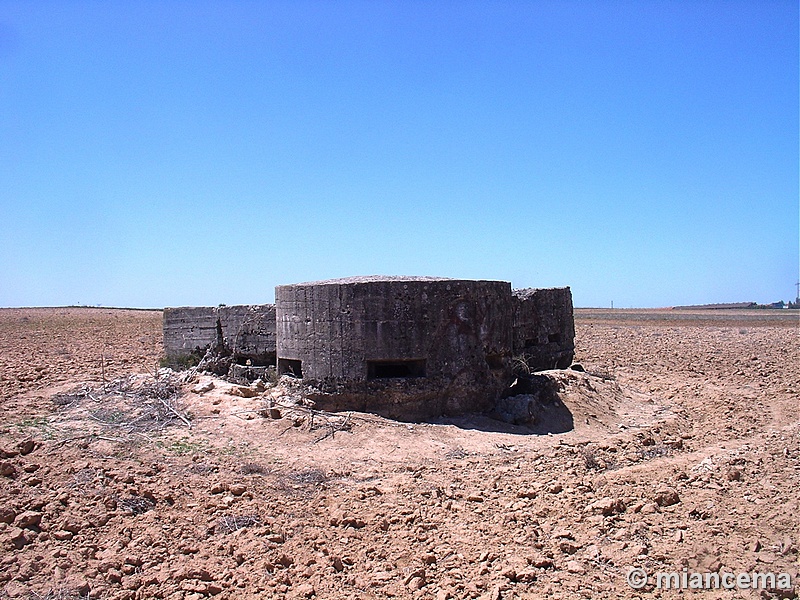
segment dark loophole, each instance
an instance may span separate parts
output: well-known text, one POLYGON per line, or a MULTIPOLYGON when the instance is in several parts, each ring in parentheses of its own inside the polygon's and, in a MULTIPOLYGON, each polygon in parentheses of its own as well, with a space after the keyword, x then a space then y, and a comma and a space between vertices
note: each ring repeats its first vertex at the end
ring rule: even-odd
POLYGON ((302 369, 302 360, 278 358, 278 375, 289 375, 298 378, 303 378, 302 369))
POLYGON ((424 359, 413 359, 415 360, 379 361, 367 361, 368 379, 399 378, 413 378, 426 376, 424 359))
POLYGON ((491 370, 496 370, 504 368, 504 362, 502 354, 487 354, 485 358, 488 365, 491 370))

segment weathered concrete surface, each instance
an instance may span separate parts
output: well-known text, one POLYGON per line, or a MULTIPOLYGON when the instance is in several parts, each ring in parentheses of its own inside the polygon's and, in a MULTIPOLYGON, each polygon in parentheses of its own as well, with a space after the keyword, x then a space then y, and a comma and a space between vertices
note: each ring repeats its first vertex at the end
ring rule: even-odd
POLYGON ((571 291, 569 287, 564 288, 522 289, 513 291, 513 351, 515 356, 523 358, 532 372, 549 369, 569 367, 574 356, 574 321, 571 291))
POLYGON ((251 360, 252 364, 266 365, 275 363, 276 341, 276 313, 274 304, 257 305, 224 306, 217 309, 222 333, 222 342, 224 347, 229 349, 235 360, 251 360))
POLYGON ((178 308, 164 308, 163 319, 164 346, 167 357, 171 360, 184 358, 194 353, 202 356, 206 350, 218 344, 218 318, 215 307, 178 307, 178 308))
POLYGON ((275 334, 275 306, 271 304, 234 306, 165 308, 164 313, 164 346, 168 359, 172 360, 184 358, 194 354, 201 358, 208 350, 213 350, 221 356, 229 357, 235 362, 250 360, 254 364, 274 364, 276 343, 275 334))
POLYGON ((276 287, 277 353, 279 373, 294 373, 321 391, 314 398, 322 409, 335 410, 352 409, 378 413, 393 418, 415 420, 434 416, 484 410, 492 405, 509 382, 512 345, 512 311, 511 290, 509 282, 402 277, 359 277, 276 287))

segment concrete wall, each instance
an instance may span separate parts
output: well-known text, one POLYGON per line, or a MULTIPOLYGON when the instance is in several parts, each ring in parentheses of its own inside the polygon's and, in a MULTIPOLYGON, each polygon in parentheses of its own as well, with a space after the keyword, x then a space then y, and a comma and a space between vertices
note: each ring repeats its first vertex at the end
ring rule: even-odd
POLYGON ((571 363, 574 356, 574 321, 571 291, 569 287, 561 288, 528 289, 514 290, 513 321, 513 351, 515 356, 524 356, 532 371, 537 371, 556 368, 567 368, 571 363))
POLYGON ((250 360, 257 364, 274 364, 276 343, 275 334, 275 305, 267 305, 165 308, 163 317, 164 345, 167 357, 172 360, 186 357, 193 353, 202 356, 208 349, 215 348, 223 355, 231 356, 236 360, 250 360))
POLYGON ((223 344, 233 355, 236 360, 248 359, 257 364, 274 364, 276 349, 276 312, 274 304, 258 305, 224 306, 217 309, 223 336, 223 344))
POLYGON ((179 307, 177 308, 165 308, 163 315, 164 349, 169 359, 178 359, 186 357, 195 352, 202 356, 206 350, 216 344, 218 319, 215 307, 179 307))
POLYGON ((506 384, 510 372, 512 309, 510 284, 506 282, 413 278, 360 277, 276 287, 277 352, 279 373, 293 371, 331 393, 316 398, 325 408, 369 410, 397 418, 421 418, 441 414, 479 410, 492 403, 506 384))

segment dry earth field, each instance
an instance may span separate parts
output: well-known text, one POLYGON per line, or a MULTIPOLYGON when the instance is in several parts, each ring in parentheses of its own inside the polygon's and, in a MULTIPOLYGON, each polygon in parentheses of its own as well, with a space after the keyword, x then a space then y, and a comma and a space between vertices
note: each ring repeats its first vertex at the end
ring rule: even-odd
POLYGON ((334 417, 297 410, 261 417, 266 398, 281 402, 294 391, 286 382, 263 390, 244 389, 210 377, 155 371, 161 353, 161 312, 79 308, 0 309, 0 598, 382 598, 728 598, 795 597, 799 585, 800 507, 800 346, 796 311, 576 311, 577 359, 588 372, 552 372, 575 426, 568 433, 536 435, 480 417, 410 425, 359 413, 334 417), (627 586, 626 574, 633 565, 654 572, 783 572, 792 575, 793 590, 677 591, 627 586))

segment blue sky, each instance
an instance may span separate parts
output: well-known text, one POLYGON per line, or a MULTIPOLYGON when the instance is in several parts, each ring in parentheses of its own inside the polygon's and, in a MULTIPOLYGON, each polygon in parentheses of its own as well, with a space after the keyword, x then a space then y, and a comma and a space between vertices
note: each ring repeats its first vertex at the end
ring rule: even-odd
POLYGON ((793 298, 798 277, 798 6, 796 1, 368 2, 136 2, 0 2, 0 306, 88 304, 149 307, 272 302, 276 284, 367 274, 427 275, 508 280, 516 287, 572 286, 576 306, 652 306, 748 300, 763 302, 793 298))

